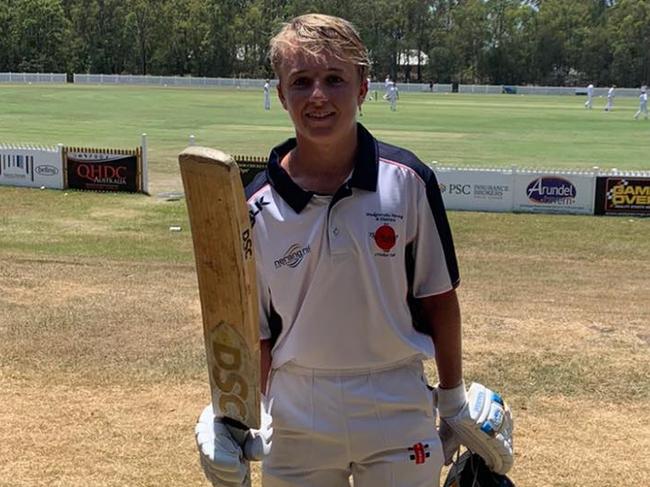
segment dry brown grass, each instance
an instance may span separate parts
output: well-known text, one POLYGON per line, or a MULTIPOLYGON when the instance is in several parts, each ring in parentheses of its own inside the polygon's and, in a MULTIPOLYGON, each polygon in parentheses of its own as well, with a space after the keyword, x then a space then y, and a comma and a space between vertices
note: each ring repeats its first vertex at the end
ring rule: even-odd
MULTIPOLYGON (((0 251, 0 486, 206 486, 198 465, 193 440, 194 421, 208 399, 196 282, 192 264, 104 258, 33 255, 0 251)), ((503 391, 515 411, 517 461, 511 476, 519 487, 643 485, 650 470, 650 421, 650 378, 648 280, 650 265, 648 244, 622 253, 627 240, 612 235, 612 248, 597 242, 583 251, 571 250, 553 234, 557 225, 582 226, 587 233, 591 224, 622 227, 625 220, 552 217, 477 215, 452 213, 464 281, 460 293, 464 312, 466 376, 503 391), (545 242, 529 251, 520 241, 499 248, 504 226, 533 221, 546 233, 545 242)), ((637 221, 637 228, 650 235, 650 221, 637 221)), ((96 210, 109 218, 112 210, 96 210)))

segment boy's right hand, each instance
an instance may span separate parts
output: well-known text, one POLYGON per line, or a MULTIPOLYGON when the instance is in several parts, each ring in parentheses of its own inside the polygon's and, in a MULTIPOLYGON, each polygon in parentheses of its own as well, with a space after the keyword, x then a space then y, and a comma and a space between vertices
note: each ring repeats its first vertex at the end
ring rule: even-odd
POLYGON ((261 426, 259 430, 250 430, 246 435, 242 445, 237 442, 229 429, 219 418, 215 418, 212 406, 208 406, 204 409, 197 422, 195 429, 195 435, 200 457, 200 462, 206 477, 215 487, 247 487, 251 485, 249 460, 260 460, 270 452, 273 429, 272 420, 270 413, 273 401, 268 402, 263 398, 262 403, 261 426))

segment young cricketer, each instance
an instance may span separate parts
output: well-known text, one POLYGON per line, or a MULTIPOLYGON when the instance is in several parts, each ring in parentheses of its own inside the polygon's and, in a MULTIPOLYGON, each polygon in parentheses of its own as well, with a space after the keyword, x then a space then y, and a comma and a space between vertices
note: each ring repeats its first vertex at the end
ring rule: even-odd
POLYGON ((483 456, 494 469, 505 472, 512 463, 510 414, 498 396, 476 383, 466 392, 462 372, 461 319, 456 290, 460 280, 451 232, 434 172, 410 151, 379 141, 357 121, 357 113, 367 94, 368 53, 352 24, 340 18, 314 14, 294 18, 271 40, 271 61, 279 80, 278 95, 293 124, 296 136, 271 149, 267 168, 245 189, 251 210, 261 312, 262 389, 273 403, 262 431, 252 431, 243 445, 237 444, 207 407, 197 426, 197 440, 206 477, 216 486, 249 485, 249 459, 262 459, 263 487, 347 487, 352 478, 355 487, 438 487, 445 454, 436 426, 437 410, 452 436, 483 456), (435 389, 428 386, 422 360, 435 358, 439 382, 435 389), (477 422, 476 405, 488 412, 477 422))

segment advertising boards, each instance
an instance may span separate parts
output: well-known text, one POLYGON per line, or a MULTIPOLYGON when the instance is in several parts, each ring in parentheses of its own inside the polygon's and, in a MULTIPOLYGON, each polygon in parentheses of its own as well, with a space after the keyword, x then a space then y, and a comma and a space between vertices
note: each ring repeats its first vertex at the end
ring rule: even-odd
POLYGON ((576 214, 594 214, 594 198, 595 176, 589 173, 553 172, 518 172, 514 175, 514 185, 513 212, 530 212, 576 214))
POLYGON ((628 177, 620 176, 610 177, 607 176, 603 177, 597 177, 596 184, 595 207, 595 214, 600 215, 621 215, 650 216, 650 177, 628 177))
POLYGON ((453 210, 508 212, 512 210, 513 199, 512 172, 506 169, 501 171, 479 170, 464 170, 441 168, 435 168, 434 171, 439 184, 445 208, 453 210))
POLYGON ((65 150, 66 178, 67 187, 75 189, 90 190, 135 192, 140 191, 140 166, 137 152, 127 153, 103 152, 99 150, 87 149, 71 150, 65 150))
POLYGON ((64 173, 61 152, 59 148, 36 148, 0 145, 0 185, 4 185, 56 189, 62 189, 64 184, 64 173))

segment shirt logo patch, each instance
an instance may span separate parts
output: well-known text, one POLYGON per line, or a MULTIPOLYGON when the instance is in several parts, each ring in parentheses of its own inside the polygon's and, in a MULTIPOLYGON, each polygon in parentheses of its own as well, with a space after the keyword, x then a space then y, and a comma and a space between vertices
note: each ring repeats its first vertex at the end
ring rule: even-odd
POLYGON ((415 462, 417 464, 421 464, 425 463, 426 459, 430 457, 429 445, 427 444, 417 443, 407 449, 411 452, 409 456, 410 460, 415 462))
POLYGON ((397 236, 394 229, 389 225, 384 224, 375 230, 374 235, 374 239, 377 246, 384 252, 389 252, 395 245, 397 238, 397 236))
POLYGON ((282 257, 274 261, 274 265, 277 270, 284 266, 295 268, 302 262, 306 255, 311 252, 310 246, 308 245, 304 247, 299 244, 295 243, 289 247, 282 257))

